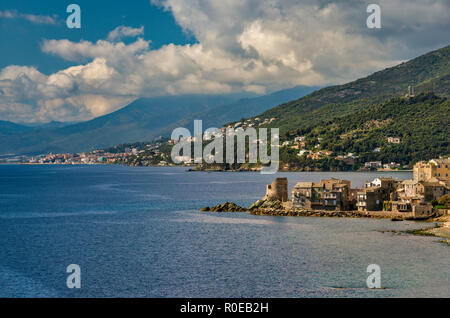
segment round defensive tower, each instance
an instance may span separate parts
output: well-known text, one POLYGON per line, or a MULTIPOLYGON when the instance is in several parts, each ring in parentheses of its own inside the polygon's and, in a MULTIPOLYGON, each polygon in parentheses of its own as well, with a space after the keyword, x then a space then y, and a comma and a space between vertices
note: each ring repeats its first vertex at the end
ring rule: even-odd
POLYGON ((266 194, 267 197, 272 200, 278 200, 282 202, 284 202, 288 201, 288 181, 286 177, 282 178, 277 178, 269 185, 267 185, 266 194))

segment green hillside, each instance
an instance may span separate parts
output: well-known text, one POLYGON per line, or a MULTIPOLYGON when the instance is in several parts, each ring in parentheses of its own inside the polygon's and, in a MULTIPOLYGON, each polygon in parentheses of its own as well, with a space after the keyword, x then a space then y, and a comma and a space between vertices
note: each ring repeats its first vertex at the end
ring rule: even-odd
POLYGON ((269 126, 280 128, 283 133, 301 127, 308 127, 334 117, 343 116, 378 103, 393 97, 403 96, 407 91, 409 85, 415 86, 416 95, 422 92, 433 91, 442 96, 449 96, 450 68, 450 45, 426 54, 402 64, 375 73, 369 76, 346 84, 324 88, 297 100, 282 104, 255 117, 264 118, 276 118, 269 126))
POLYGON ((332 155, 327 158, 316 160, 309 160, 305 156, 301 157, 297 156, 298 150, 283 148, 280 159, 291 166, 302 167, 310 165, 322 168, 335 168, 344 166, 342 161, 332 159, 352 152, 357 157, 356 166, 368 161, 381 161, 385 163, 396 162, 402 165, 410 165, 418 161, 439 157, 441 155, 450 154, 450 100, 445 97, 439 97, 431 93, 424 93, 410 99, 404 98, 395 98, 388 101, 340 118, 335 120, 322 123, 312 127, 287 134, 286 138, 290 139, 297 135, 303 135, 307 140, 306 148, 312 151, 333 151, 332 155), (397 144, 388 142, 388 137, 398 137, 401 142, 397 144))

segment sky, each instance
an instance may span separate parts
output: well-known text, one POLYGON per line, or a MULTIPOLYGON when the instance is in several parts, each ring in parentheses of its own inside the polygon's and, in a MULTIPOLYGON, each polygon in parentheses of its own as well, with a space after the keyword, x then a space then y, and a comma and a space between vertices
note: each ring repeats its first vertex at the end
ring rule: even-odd
POLYGON ((298 85, 320 86, 344 83, 447 45, 450 41, 450 0, 280 0, 132 0, 128 1, 80 0, 65 1, 57 0, 37 1, 3 0, 0 4, 0 120, 19 122, 76 121, 88 120, 118 110, 137 98, 144 97, 189 94, 217 94, 247 92, 263 94, 298 85), (81 7, 81 29, 71 29, 66 26, 66 7, 73 2, 81 7), (366 8, 372 2, 381 7, 381 29, 368 29, 366 8))

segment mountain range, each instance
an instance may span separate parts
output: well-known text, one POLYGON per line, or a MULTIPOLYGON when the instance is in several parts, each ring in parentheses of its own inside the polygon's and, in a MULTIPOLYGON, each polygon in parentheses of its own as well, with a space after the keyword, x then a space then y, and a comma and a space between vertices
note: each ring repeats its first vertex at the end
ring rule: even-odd
POLYGON ((319 87, 299 87, 283 90, 267 95, 256 97, 252 94, 200 95, 191 95, 145 98, 139 99, 117 111, 85 122, 66 125, 63 123, 55 122, 33 127, 8 122, 0 121, 0 154, 17 154, 67 153, 84 152, 130 142, 149 141, 159 136, 169 135, 174 127, 187 127, 193 124, 194 119, 204 119, 204 127, 219 126, 228 121, 233 121, 247 116, 252 116, 279 104, 306 95, 319 87))

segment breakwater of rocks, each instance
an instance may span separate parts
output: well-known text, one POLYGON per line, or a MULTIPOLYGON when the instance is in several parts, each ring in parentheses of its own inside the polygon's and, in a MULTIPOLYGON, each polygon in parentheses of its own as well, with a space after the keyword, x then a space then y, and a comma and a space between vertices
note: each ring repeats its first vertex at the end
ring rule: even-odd
POLYGON ((368 218, 389 218, 394 220, 399 219, 403 219, 396 215, 387 214, 382 212, 373 213, 369 213, 354 211, 330 211, 308 210, 289 211, 281 210, 255 210, 250 212, 250 214, 255 215, 260 215, 283 216, 296 216, 319 217, 336 217, 359 218, 363 217, 368 218))

